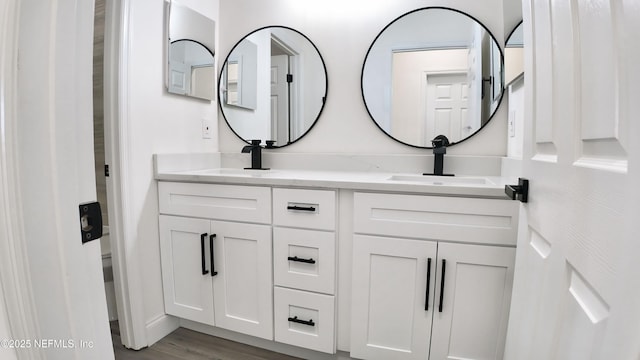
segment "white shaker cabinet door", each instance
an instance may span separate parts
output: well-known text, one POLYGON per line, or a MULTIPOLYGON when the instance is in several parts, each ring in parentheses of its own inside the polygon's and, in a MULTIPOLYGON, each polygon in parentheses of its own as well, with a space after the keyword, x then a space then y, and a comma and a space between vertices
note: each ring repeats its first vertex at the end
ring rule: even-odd
POLYGON ((426 359, 429 351, 429 343, 432 321, 436 254, 437 246, 436 242, 358 235, 354 235, 353 254, 352 314, 351 323, 351 357, 365 359, 426 359))
POLYGON ((216 326, 245 334, 272 340, 273 336, 273 293, 272 270, 272 248, 271 227, 266 225, 260 225, 215 221, 211 221, 211 233, 215 234, 213 260, 217 274, 213 277, 214 299, 216 318, 216 326))
POLYGON ((213 294, 210 263, 210 240, 209 236, 210 220, 188 218, 160 215, 159 220, 163 288, 166 313, 182 318, 214 326, 214 317, 213 294))
POLYGON ((515 256, 515 248, 447 243, 439 242, 438 249, 437 274, 430 358, 435 360, 474 359, 503 359, 504 348, 512 287, 515 256))

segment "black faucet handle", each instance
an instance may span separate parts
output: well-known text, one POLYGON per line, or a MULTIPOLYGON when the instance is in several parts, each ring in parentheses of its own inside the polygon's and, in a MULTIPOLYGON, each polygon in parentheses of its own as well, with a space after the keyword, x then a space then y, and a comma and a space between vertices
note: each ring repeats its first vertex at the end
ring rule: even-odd
POLYGON ((266 140, 266 148, 271 149, 269 148, 274 148, 274 144, 276 143, 276 140, 266 140))
POLYGON ((251 145, 257 145, 259 146, 261 142, 261 140, 259 139, 254 139, 256 140, 251 140, 251 145))

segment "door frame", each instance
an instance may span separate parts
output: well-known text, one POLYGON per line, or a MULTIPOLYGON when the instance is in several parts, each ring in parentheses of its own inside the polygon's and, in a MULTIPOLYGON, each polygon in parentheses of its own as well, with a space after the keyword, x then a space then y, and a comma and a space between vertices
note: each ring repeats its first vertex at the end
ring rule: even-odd
POLYGON ((130 39, 128 34, 131 0, 112 0, 106 2, 104 65, 104 115, 105 137, 105 158, 110 170, 110 175, 107 179, 107 187, 108 211, 115 293, 121 341, 125 347, 137 350, 148 346, 144 313, 144 303, 142 278, 138 266, 135 249, 129 250, 136 237, 135 218, 130 210, 131 186, 130 163, 132 144, 129 134, 130 121, 129 108, 129 75, 128 70, 130 39))
POLYGON ((302 73, 302 65, 300 59, 301 49, 293 44, 293 41, 288 41, 285 37, 276 35, 272 33, 270 37, 270 42, 273 46, 274 42, 288 57, 288 73, 293 76, 293 82, 288 84, 289 89, 288 100, 288 109, 289 115, 288 130, 289 136, 287 141, 295 141, 296 135, 300 133, 301 129, 304 128, 304 124, 299 122, 304 121, 302 114, 303 110, 302 85, 303 78, 302 73))

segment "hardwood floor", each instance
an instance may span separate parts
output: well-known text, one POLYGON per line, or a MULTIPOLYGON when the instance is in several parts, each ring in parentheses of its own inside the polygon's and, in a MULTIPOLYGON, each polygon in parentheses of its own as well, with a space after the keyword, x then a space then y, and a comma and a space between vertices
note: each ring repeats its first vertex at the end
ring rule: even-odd
POLYGON ((150 347, 137 351, 126 349, 121 345, 119 329, 117 322, 111 322, 111 330, 116 360, 236 360, 293 360, 297 358, 239 343, 211 336, 186 329, 180 328, 150 347))

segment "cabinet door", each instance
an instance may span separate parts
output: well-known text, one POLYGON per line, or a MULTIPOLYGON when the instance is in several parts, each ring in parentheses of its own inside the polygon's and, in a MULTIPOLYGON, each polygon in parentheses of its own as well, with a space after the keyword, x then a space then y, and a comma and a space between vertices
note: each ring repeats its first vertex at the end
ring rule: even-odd
POLYGON ((241 333, 273 340, 273 299, 271 227, 264 225, 211 221, 211 233, 217 234, 214 241, 214 259, 215 269, 218 273, 213 279, 216 326, 241 333))
POLYGON ((515 252, 514 248, 446 243, 438 243, 436 306, 433 318, 433 329, 431 345, 431 358, 440 360, 449 359, 502 359, 503 355, 512 287, 515 252), (444 289, 442 288, 443 260, 444 264, 444 289), (438 309, 442 293, 442 308, 438 309))
POLYGON ((210 220, 185 218, 161 215, 159 219, 162 273, 165 308, 166 313, 175 316, 210 325, 214 325, 213 291, 210 271, 209 246, 209 239, 207 235, 210 229, 210 220))
POLYGON ((377 359, 427 359, 429 351, 429 342, 432 322, 436 251, 436 242, 354 235, 353 254, 352 306, 351 331, 351 356, 356 358, 377 359), (427 267, 431 258, 431 270, 427 267), (426 281, 428 272, 430 280, 426 281))

